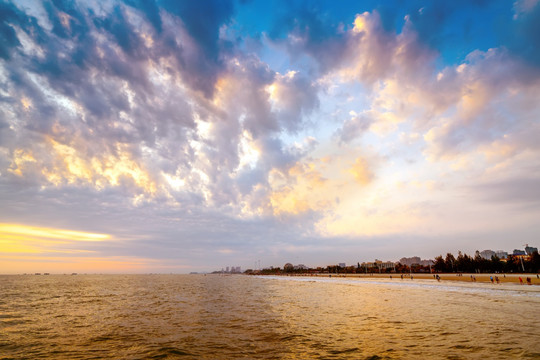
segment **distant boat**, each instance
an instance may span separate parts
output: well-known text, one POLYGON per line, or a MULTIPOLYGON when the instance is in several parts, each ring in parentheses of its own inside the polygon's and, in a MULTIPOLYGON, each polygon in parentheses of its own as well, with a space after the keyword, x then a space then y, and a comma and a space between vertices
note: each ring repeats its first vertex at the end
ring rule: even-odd
POLYGON ((44 273, 44 275, 50 275, 50 273, 44 273))
POLYGON ((70 275, 77 275, 77 273, 73 273, 70 275))
POLYGON ((41 273, 35 273, 35 275, 41 275, 41 273))

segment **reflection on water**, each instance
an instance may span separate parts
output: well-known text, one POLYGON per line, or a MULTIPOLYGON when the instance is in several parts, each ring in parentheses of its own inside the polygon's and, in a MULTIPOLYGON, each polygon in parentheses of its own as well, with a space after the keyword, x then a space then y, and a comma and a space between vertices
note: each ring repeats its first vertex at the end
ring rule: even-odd
POLYGON ((484 285, 462 284, 443 285, 427 281, 410 283, 365 280, 184 275, 100 275, 56 276, 0 276, 0 358, 101 358, 272 359, 294 359, 317 358, 325 359, 430 358, 540 358, 540 347, 537 334, 540 328, 540 290, 536 287, 503 286, 495 288, 484 285))

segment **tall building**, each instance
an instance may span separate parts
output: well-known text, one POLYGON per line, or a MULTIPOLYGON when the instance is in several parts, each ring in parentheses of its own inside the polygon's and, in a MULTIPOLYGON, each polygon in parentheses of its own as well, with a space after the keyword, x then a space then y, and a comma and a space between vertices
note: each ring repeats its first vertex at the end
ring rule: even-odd
POLYGON ((530 256, 531 255, 535 252, 538 252, 538 249, 536 247, 532 247, 528 246, 528 244, 525 245, 525 250, 526 254, 530 256))
POLYGON ((500 259, 507 259, 508 257, 508 252, 501 250, 497 250, 495 253, 496 256, 500 259))

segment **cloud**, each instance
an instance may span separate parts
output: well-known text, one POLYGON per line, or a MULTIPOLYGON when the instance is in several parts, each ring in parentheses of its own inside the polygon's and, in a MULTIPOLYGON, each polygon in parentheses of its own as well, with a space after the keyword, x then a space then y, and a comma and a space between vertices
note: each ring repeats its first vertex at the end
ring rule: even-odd
POLYGON ((282 128, 292 131, 297 131, 313 111, 317 110, 319 105, 318 94, 318 86, 307 77, 294 71, 291 71, 284 75, 277 74, 274 82, 267 88, 270 96, 270 100, 273 106, 272 107, 276 114, 282 128))
POLYGON ((483 201, 485 201, 500 204, 505 204, 517 206, 525 206, 525 208, 536 208, 536 206, 540 205, 540 192, 538 189, 538 185, 540 178, 531 176, 527 177, 518 177, 504 180, 478 183, 474 185, 471 189, 473 196, 478 197, 483 201))
POLYGON ((362 185, 368 185, 372 180, 373 176, 365 159, 358 157, 353 166, 348 170, 354 177, 357 182, 362 185))
POLYGON ((44 250, 41 248, 48 248, 49 251, 57 245, 69 247, 70 243, 81 242, 88 242, 105 241, 111 237, 107 234, 99 234, 79 231, 60 229, 43 228, 24 225, 0 223, 0 233, 2 240, 2 246, 5 251, 14 252, 39 252, 44 250))
POLYGON ((233 1, 209 1, 205 3, 168 1, 163 1, 163 8, 170 13, 180 17, 189 35, 192 39, 193 53, 187 52, 183 55, 183 60, 190 71, 183 73, 186 77, 187 82, 192 84, 196 88, 200 90, 208 97, 213 96, 213 88, 224 62, 221 57, 222 49, 221 41, 219 35, 220 28, 228 22, 234 11, 233 1))
POLYGON ((351 118, 345 121, 342 128, 337 132, 337 134, 342 142, 349 143, 354 139, 360 136, 368 130, 373 121, 370 117, 370 113, 368 112, 358 114, 355 112, 351 112, 351 118))
POLYGON ((447 117, 428 131, 425 136, 429 146, 427 150, 429 154, 438 157, 451 156, 455 154, 473 151, 484 144, 497 141, 504 141, 512 134, 522 133, 521 129, 528 127, 534 130, 534 122, 532 118, 537 109, 531 102, 533 97, 538 93, 538 80, 526 79, 521 76, 527 72, 522 63, 518 62, 503 51, 491 50, 485 53, 476 52, 468 56, 469 62, 456 67, 453 75, 456 86, 451 87, 456 91, 451 95, 455 102, 448 108, 456 110, 452 117, 447 117), (519 107, 518 103, 524 104, 519 107))
POLYGON ((12 49, 20 45, 20 41, 18 39, 15 31, 12 25, 9 24, 9 22, 14 21, 18 21, 18 11, 12 4, 2 3, 0 6, 0 34, 2 34, 0 44, 0 57, 8 61, 11 57, 11 53, 12 49))

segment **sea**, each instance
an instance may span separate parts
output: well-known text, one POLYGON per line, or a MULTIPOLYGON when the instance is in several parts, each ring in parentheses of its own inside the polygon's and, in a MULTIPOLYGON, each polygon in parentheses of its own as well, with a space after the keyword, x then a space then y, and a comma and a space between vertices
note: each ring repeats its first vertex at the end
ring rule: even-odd
POLYGON ((0 359, 540 359, 540 287, 512 284, 441 282, 427 280, 373 279, 228 275, 8 275, 0 276, 0 359))

